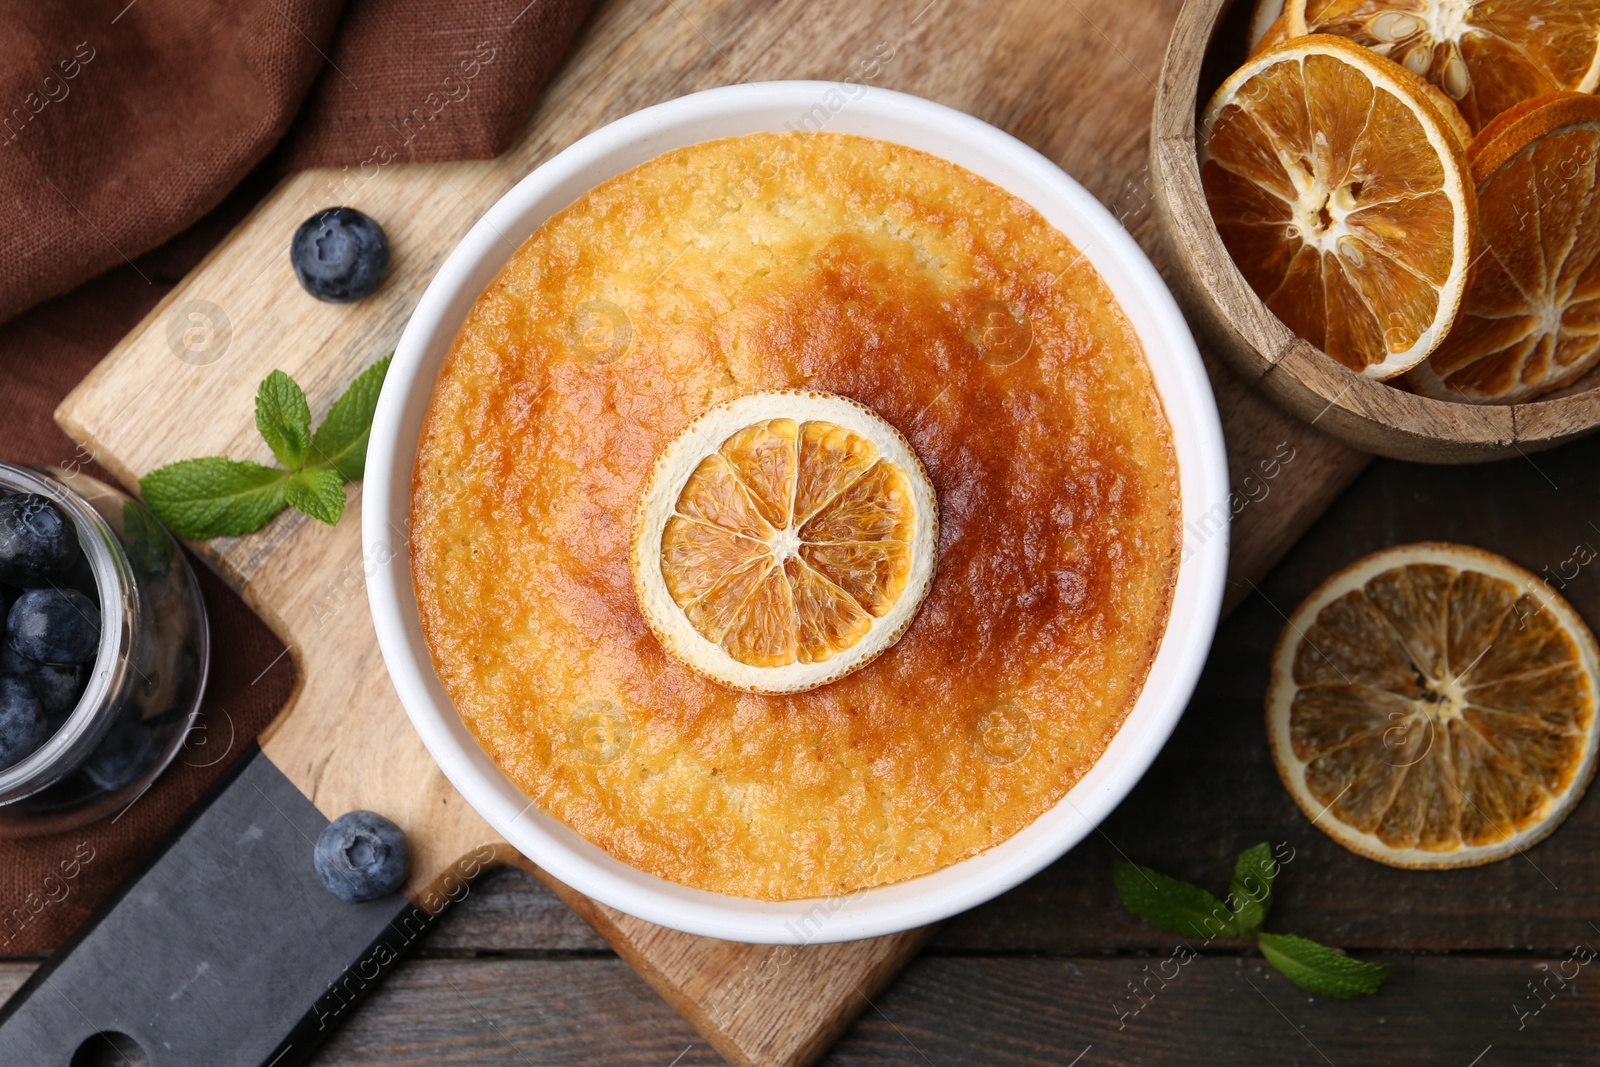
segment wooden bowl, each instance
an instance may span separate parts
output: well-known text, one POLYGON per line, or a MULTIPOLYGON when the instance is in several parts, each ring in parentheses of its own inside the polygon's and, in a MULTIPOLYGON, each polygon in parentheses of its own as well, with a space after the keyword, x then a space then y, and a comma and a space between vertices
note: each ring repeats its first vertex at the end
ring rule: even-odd
POLYGON ((1600 423, 1600 372, 1587 374, 1576 383, 1546 397, 1515 405, 1474 405, 1429 399, 1352 372, 1291 332, 1261 301, 1232 262, 1210 215, 1201 184, 1196 149, 1196 120, 1218 85, 1245 60, 1252 0, 1185 0, 1165 57, 1153 115, 1150 168, 1159 226, 1168 246, 1171 282, 1189 317, 1245 381, 1254 383, 1291 412, 1355 448, 1397 458, 1434 463, 1478 462, 1541 450, 1593 431, 1600 423))

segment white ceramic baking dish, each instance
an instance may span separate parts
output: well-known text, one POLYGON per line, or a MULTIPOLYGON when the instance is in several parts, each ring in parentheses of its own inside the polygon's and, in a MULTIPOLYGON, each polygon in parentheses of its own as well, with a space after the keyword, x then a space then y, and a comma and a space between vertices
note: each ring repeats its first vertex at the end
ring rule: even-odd
POLYGON ((1219 617, 1228 550, 1229 482, 1218 411, 1191 334, 1160 276, 1120 224, 1082 187, 1032 148, 982 121, 925 99, 867 86, 799 81, 727 86, 650 107, 597 130, 538 167, 491 208, 448 257, 427 289, 402 336, 379 403, 368 455, 362 522, 370 603, 382 652, 399 695, 422 740, 462 796, 509 842, 555 877, 604 904, 660 925, 716 938, 763 943, 805 943, 865 938, 926 925, 982 903, 1032 876, 1082 840, 1136 784, 1167 739, 1193 691, 1219 617), (958 163, 1030 203, 1092 261, 1138 331, 1169 419, 1180 465, 1185 541, 1168 628, 1137 703, 1098 763, 1058 804, 1017 835, 980 855, 927 876, 834 898, 772 903, 701 891, 667 881, 622 864, 536 808, 480 748, 455 711, 433 670, 419 621, 404 538, 419 431, 439 367, 472 304, 521 242, 546 219, 594 186, 665 151, 713 139, 756 132, 818 127, 901 143, 958 163))

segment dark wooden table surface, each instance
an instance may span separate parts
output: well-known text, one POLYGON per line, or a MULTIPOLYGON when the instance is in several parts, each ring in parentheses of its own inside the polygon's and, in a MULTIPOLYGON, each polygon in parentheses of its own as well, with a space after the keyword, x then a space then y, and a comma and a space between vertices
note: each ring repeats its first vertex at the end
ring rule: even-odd
MULTIPOLYGON (((1536 571, 1557 571, 1579 543, 1600 546, 1600 437, 1553 452, 1477 468, 1433 468, 1383 461, 1374 464, 1223 626, 1196 697, 1170 744, 1140 785, 1094 837, 1024 886, 943 926, 930 946, 868 1011, 826 1062, 833 1065, 935 1064, 1434 1064, 1456 1066, 1600 1063, 1600 979, 1585 975, 1534 998, 1528 983, 1541 983, 1580 945, 1600 948, 1600 799, 1589 796, 1555 834, 1523 856, 1464 872, 1399 872, 1349 854, 1312 827, 1284 792, 1266 752, 1261 708, 1270 650, 1288 612, 1330 571, 1381 546, 1420 539, 1452 539, 1500 551, 1536 571), (1292 848, 1268 928, 1303 934, 1396 966, 1377 996, 1345 1002, 1311 998, 1265 965, 1253 951, 1219 945, 1191 961, 1135 1016, 1130 986, 1170 957, 1175 940, 1129 916, 1114 894, 1110 869, 1119 854, 1224 892, 1235 853, 1262 840, 1292 848)), ((546 891, 521 873, 502 873, 481 884, 319 1058, 328 1065, 464 1064, 716 1064, 719 1058, 546 891)), ((1566 590, 1585 617, 1600 621, 1600 567, 1589 567, 1566 590)))
MULTIPOLYGON (((1195 700, 1158 762, 1097 835, 1017 890, 942 926, 928 948, 864 1014, 825 1062, 831 1065, 1426 1064, 1472 1067, 1600 1063, 1600 981, 1584 973, 1565 983, 1552 975, 1577 947, 1600 948, 1600 802, 1588 797, 1554 835, 1523 856, 1469 871, 1417 873, 1392 870, 1348 854, 1311 826, 1285 794, 1267 756, 1261 712, 1269 653, 1287 614, 1327 573, 1380 546, 1420 539, 1455 539, 1504 553, 1532 570, 1557 572, 1581 544, 1600 548, 1600 438, 1548 453, 1481 467, 1431 468, 1385 461, 1374 463, 1223 625, 1195 700), (1299 933, 1396 966, 1379 995, 1345 1002, 1308 997, 1241 946, 1214 943, 1142 1002, 1130 991, 1172 955, 1175 939, 1132 918, 1116 899, 1110 870, 1119 854, 1223 892, 1235 853, 1261 840, 1292 849, 1267 928, 1299 933)), ((722 1061, 584 925, 531 877, 507 870, 483 879, 318 1055, 319 1066, 616 1064, 688 1067, 722 1061)), ((0 329, 10 349, 41 333, 104 352, 270 184, 258 179, 196 233, 140 263, 152 286, 125 267, 0 329)), ((1590 622, 1600 623, 1600 567, 1590 564, 1571 580, 1565 592, 1590 622)), ((37 958, 0 957, 0 1000, 37 966, 37 958)))
MULTIPOLYGON (((1265 750, 1261 706, 1269 652, 1287 613, 1325 574, 1380 546, 1419 539, 1454 539, 1502 552, 1532 569, 1558 571, 1579 544, 1600 546, 1600 437, 1550 453, 1480 467, 1432 468, 1385 461, 1374 463, 1222 627, 1196 697, 1173 738, 1143 782, 1094 837, 1022 887, 943 926, 929 947, 869 1009, 826 1062, 833 1065, 1350 1064, 1579 1064, 1600 1062, 1600 981, 1585 974, 1564 984, 1551 976, 1578 946, 1600 947, 1600 801, 1587 797, 1558 832, 1523 856, 1465 871, 1418 873, 1392 870, 1348 854, 1311 826, 1282 789, 1265 750), (1175 940, 1126 914, 1112 890, 1111 863, 1120 854, 1223 892, 1235 853, 1262 840, 1292 848, 1268 928, 1303 934, 1396 966, 1379 995, 1343 1002, 1309 997, 1262 963, 1254 951, 1218 944, 1187 964, 1141 1009, 1129 990, 1171 955, 1175 940)), ((376 1065, 717 1064, 720 1059, 573 915, 532 878, 506 870, 479 883, 314 1061, 321 1065, 376 1065)), ((1585 617, 1600 621, 1600 568, 1590 566, 1566 590, 1585 617)), ((0 996, 21 983, 36 961, 0 959, 0 996)))

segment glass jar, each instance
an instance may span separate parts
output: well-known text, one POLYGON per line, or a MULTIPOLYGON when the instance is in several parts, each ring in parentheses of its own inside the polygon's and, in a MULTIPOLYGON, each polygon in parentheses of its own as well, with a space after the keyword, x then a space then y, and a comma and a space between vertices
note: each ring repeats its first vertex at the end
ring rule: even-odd
POLYGON ((22 837, 56 832, 90 823, 129 805, 160 775, 181 748, 199 710, 209 667, 209 632, 204 604, 192 569, 168 532, 140 501, 81 472, 55 468, 34 471, 0 463, 0 490, 37 494, 50 500, 73 525, 81 550, 73 569, 62 581, 98 602, 101 614, 100 641, 86 687, 75 706, 31 755, 0 771, 0 837, 22 837))

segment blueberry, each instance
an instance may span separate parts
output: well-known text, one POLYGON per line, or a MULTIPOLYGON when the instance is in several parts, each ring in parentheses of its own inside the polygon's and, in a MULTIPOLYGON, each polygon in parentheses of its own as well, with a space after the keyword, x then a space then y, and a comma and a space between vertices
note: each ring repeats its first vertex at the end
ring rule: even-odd
POLYGON ((407 878, 409 855, 406 837, 397 825, 379 814, 357 809, 334 820, 320 835, 314 849, 315 868, 325 887, 342 900, 353 903, 376 899, 397 891, 407 878))
POLYGON ((44 714, 38 698, 29 682, 15 675, 0 674, 0 768, 10 767, 32 753, 44 740, 44 714))
POLYGON ((31 679, 47 715, 53 716, 68 713, 75 709, 87 686, 87 672, 85 667, 77 665, 39 664, 34 672, 31 679))
POLYGON ((47 664, 81 664, 93 660, 100 638, 101 620, 98 608, 91 599, 75 589, 30 589, 17 599, 8 613, 7 637, 12 649, 28 659, 47 664))
POLYGON ((39 698, 47 716, 58 716, 71 711, 76 705, 86 687, 87 675, 84 667, 77 665, 61 665, 36 662, 19 654, 7 643, 0 643, 0 673, 13 674, 24 678, 31 684, 39 698))
POLYGON ((351 302, 368 296, 380 286, 389 264, 389 249, 384 230, 370 217, 354 209, 340 207, 323 210, 302 223, 293 237, 290 250, 291 261, 301 286, 316 299, 331 302, 351 302))
POLYGON ((100 744, 82 768, 84 774, 97 788, 110 792, 118 791, 131 784, 155 763, 160 753, 160 745, 155 734, 138 716, 136 709, 128 708, 115 720, 100 744))
POLYGON ((79 546, 72 525, 46 497, 30 494, 16 494, 0 500, 0 581, 29 588, 47 586, 50 578, 65 571, 78 556, 79 546))

